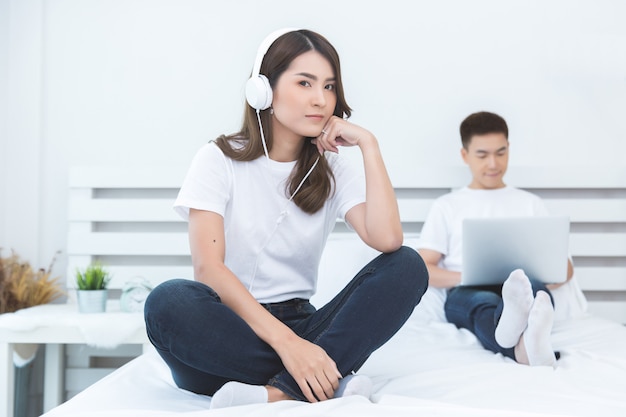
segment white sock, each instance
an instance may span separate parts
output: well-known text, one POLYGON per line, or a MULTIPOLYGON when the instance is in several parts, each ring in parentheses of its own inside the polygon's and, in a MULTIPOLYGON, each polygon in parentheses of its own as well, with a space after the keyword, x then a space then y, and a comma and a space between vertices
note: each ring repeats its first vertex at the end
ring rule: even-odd
POLYGON ((556 362, 555 355, 551 343, 550 336, 553 324, 554 310, 549 295, 544 291, 538 291, 528 319, 528 326, 524 334, 524 343, 530 367, 531 366, 554 366, 556 362))
POLYGON ((528 278, 521 269, 517 269, 512 272, 504 283, 502 289, 503 306, 503 311, 495 331, 495 338, 497 343, 504 348, 511 348, 517 344, 528 323, 528 318, 533 302, 533 293, 531 284, 528 278))
POLYGON ((346 397, 353 395, 358 395, 363 396, 369 399, 373 389, 373 385, 369 377, 361 375, 350 374, 339 380, 339 386, 334 395, 334 398, 346 397))
POLYGON ((251 385, 233 381, 231 381, 223 385, 212 397, 209 409, 212 409, 242 405, 262 403, 268 403, 268 393, 265 386, 257 385, 251 385))

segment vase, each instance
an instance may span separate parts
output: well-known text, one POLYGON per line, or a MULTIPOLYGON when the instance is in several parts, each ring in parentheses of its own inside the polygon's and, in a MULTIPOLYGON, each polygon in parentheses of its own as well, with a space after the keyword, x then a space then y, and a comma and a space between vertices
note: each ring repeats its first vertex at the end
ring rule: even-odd
POLYGON ((102 290, 77 290, 77 299, 79 311, 81 313, 101 313, 106 311, 106 304, 108 297, 108 292, 107 288, 102 290))

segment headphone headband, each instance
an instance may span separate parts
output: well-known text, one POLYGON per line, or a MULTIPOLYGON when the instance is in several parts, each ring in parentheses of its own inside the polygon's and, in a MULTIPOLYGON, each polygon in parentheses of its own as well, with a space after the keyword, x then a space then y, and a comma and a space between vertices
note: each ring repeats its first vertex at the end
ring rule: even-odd
POLYGON ((272 89, 266 76, 260 73, 260 69, 264 56, 275 41, 281 36, 287 33, 299 30, 295 28, 283 28, 270 33, 261 43, 258 49, 253 68, 252 74, 246 85, 246 98, 251 107, 259 111, 267 109, 271 106, 272 98, 272 89))
POLYGON ((294 28, 282 28, 275 31, 266 36, 259 46, 255 60, 252 73, 251 78, 260 75, 260 67, 262 63, 264 57, 267 52, 273 43, 281 36, 287 33, 298 30, 294 28))

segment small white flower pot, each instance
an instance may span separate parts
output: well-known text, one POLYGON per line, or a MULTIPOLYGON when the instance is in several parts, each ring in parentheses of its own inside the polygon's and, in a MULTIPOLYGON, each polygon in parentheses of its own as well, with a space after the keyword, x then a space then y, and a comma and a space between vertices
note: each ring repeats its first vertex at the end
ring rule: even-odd
POLYGON ((106 304, 108 297, 108 289, 102 290, 77 290, 77 301, 80 314, 81 313, 101 313, 106 311, 106 304))

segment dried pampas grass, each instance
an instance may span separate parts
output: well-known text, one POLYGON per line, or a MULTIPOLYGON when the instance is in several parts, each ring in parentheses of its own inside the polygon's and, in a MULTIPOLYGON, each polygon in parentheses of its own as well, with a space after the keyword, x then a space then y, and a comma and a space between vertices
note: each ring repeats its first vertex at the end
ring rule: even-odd
POLYGON ((34 271, 28 262, 22 261, 13 250, 11 256, 4 258, 0 257, 0 313, 13 312, 20 309, 48 303, 60 297, 64 293, 58 282, 59 277, 51 278, 51 270, 56 260, 57 252, 46 270, 42 268, 36 271, 34 271))

